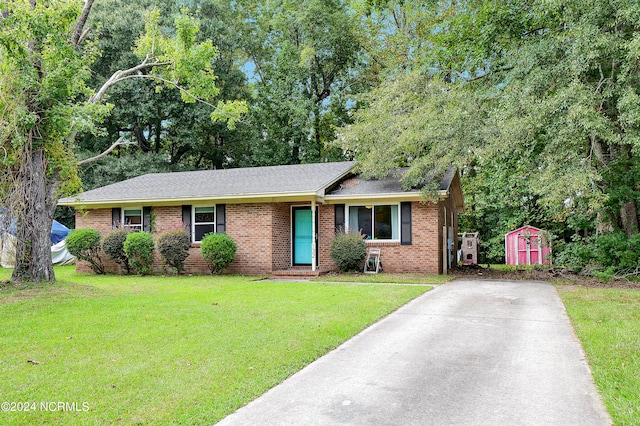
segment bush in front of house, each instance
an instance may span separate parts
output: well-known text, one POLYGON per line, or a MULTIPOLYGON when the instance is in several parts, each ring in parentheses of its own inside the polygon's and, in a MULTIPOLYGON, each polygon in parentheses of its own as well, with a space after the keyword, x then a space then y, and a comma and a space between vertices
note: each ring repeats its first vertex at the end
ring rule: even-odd
POLYGON ((105 253, 117 263, 124 267, 127 275, 131 273, 131 266, 124 249, 124 243, 130 232, 126 229, 116 229, 105 236, 102 241, 102 248, 105 253))
POLYGON ((141 275, 147 275, 151 273, 151 267, 153 260, 154 241, 151 233, 142 231, 144 232, 133 232, 128 234, 124 243, 124 250, 131 266, 141 275))
POLYGON ((331 245, 331 256, 334 262, 341 272, 358 271, 362 269, 366 255, 366 244, 363 237, 360 233, 340 231, 336 233, 331 245))
POLYGON ((96 229, 88 228, 86 229, 77 229, 70 232, 66 238, 65 243, 68 251, 78 259, 87 262, 92 270, 98 274, 104 274, 105 272, 103 263, 99 253, 101 248, 100 241, 101 237, 99 232, 96 229))
POLYGON ((207 261, 210 271, 214 274, 218 274, 223 270, 234 260, 237 246, 234 240, 226 234, 220 234, 213 233, 205 235, 201 243, 201 250, 203 258, 207 261))
POLYGON ((177 270, 178 274, 182 273, 184 270, 184 260, 188 257, 191 244, 190 234, 183 230, 177 230, 175 231, 170 231, 163 234, 159 237, 156 244, 159 252, 162 258, 167 265, 177 270))

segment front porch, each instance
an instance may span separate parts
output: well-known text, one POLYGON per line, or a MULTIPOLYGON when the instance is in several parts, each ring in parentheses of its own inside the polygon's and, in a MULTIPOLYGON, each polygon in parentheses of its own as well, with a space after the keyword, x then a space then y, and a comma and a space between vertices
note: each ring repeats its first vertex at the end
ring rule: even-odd
POLYGON ((316 277, 328 272, 332 262, 322 265, 327 259, 319 255, 320 233, 320 205, 311 200, 307 203, 303 202, 281 203, 274 205, 272 210, 271 241, 271 267, 270 274, 276 277, 303 278, 316 277))
POLYGON ((317 267, 314 272, 310 266, 294 266, 287 269, 278 270, 274 270, 271 275, 275 278, 286 278, 290 279, 301 278, 315 278, 333 271, 332 269, 324 267, 317 267))

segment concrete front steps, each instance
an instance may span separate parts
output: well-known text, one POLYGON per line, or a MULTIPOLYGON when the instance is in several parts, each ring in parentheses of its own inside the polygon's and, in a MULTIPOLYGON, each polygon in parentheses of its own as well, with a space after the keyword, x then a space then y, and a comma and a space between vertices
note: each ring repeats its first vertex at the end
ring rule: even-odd
POLYGON ((312 271, 311 267, 298 266, 283 270, 272 271, 272 278, 295 279, 314 278, 333 271, 331 269, 318 267, 316 271, 312 271))

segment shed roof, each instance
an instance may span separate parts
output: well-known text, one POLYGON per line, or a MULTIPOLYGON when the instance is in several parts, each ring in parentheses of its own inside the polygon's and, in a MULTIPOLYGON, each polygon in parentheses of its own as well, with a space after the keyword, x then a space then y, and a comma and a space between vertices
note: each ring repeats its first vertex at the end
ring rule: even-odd
POLYGON ((531 225, 525 225, 523 226, 518 228, 514 230, 508 232, 505 236, 512 234, 520 233, 521 232, 530 230, 534 230, 537 232, 543 232, 545 231, 541 229, 531 225))

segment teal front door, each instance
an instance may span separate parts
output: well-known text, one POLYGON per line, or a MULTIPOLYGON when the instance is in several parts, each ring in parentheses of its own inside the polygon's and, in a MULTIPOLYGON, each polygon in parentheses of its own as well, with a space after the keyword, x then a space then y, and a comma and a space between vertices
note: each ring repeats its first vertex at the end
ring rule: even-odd
POLYGON ((311 265, 312 261, 312 237, 313 233, 311 208, 307 207, 293 207, 292 209, 293 221, 292 219, 293 261, 293 265, 311 265))

